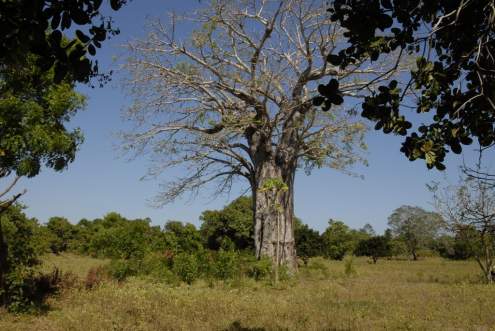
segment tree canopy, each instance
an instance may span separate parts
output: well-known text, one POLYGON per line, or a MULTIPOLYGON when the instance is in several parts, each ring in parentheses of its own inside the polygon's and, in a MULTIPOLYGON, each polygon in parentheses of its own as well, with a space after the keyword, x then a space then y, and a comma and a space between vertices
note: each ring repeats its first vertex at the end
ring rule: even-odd
POLYGON ((418 249, 425 248, 438 236, 440 228, 444 225, 442 217, 438 214, 433 212, 429 212, 419 207, 407 206, 405 205, 395 209, 388 219, 388 224, 393 234, 401 238, 405 243, 414 260, 416 260, 418 256, 418 249))
MULTIPOLYGON (((343 68, 365 59, 373 63, 382 57, 394 55, 400 58, 405 55, 417 56, 416 67, 411 70, 409 78, 403 83, 393 80, 378 87, 362 104, 362 116, 376 122, 375 129, 406 136, 401 150, 410 160, 425 159, 428 168, 445 169, 444 160, 447 152, 461 153, 463 145, 470 145, 474 138, 483 146, 491 146, 495 141, 495 78, 495 57, 494 27, 495 9, 491 0, 441 0, 437 1, 415 0, 334 0, 329 10, 332 20, 339 22, 347 31, 344 35, 349 44, 326 58, 331 64, 343 68), (433 112, 428 116, 423 116, 425 122, 414 129, 409 116, 402 110, 414 108, 420 114, 433 112)), ((320 92, 328 100, 332 100, 339 93, 338 89, 321 88, 320 92)))
POLYGON ((239 250, 250 249, 254 249, 253 232, 253 202, 252 197, 241 196, 230 203, 221 210, 206 210, 201 214, 200 219, 203 222, 200 228, 201 234, 208 248, 216 250, 223 248, 235 248, 239 250))
MULTIPOLYGON (((103 0, 63 0, 59 1, 43 0, 12 0, 0 2, 0 26, 2 33, 0 40, 0 61, 2 65, 23 62, 27 53, 37 55, 36 64, 42 71, 54 70, 53 80, 60 82, 68 75, 76 81, 87 83, 93 77, 98 76, 98 62, 90 60, 87 56, 96 54, 96 48, 100 48, 102 43, 111 35, 116 35, 120 31, 114 28, 111 17, 104 16, 101 11, 103 0), (64 34, 73 29, 76 35, 68 43, 64 43, 64 34)), ((110 6, 113 10, 119 10, 128 0, 109 0, 110 6)))
POLYGON ((69 78, 59 83, 53 83, 54 70, 45 71, 35 64, 37 56, 31 55, 26 63, 3 66, 0 70, 0 178, 13 172, 20 176, 32 177, 38 174, 42 165, 61 171, 67 164, 74 160, 77 147, 82 141, 82 135, 78 129, 68 130, 64 124, 86 103, 84 97, 73 90, 74 84, 69 78))

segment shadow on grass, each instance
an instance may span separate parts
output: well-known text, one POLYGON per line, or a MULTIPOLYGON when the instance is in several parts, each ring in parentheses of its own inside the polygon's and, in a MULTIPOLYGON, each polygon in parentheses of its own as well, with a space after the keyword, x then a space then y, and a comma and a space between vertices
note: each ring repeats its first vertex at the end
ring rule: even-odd
POLYGON ((251 327, 243 326, 242 325, 240 321, 235 321, 227 328, 223 330, 226 331, 266 331, 266 329, 264 328, 260 328, 256 327, 252 328, 251 327))
MULTIPOLYGON (((268 329, 261 327, 254 327, 242 326, 241 322, 239 321, 234 321, 229 327, 223 330, 224 331, 265 331, 268 329)), ((349 331, 352 329, 343 328, 345 329, 335 328, 326 328, 328 329, 323 329, 320 331, 349 331)), ((280 331, 284 330, 284 331, 289 329, 279 329, 280 331)))
POLYGON ((69 272, 63 273, 55 267, 52 272, 46 273, 42 273, 25 278, 11 293, 7 293, 8 296, 4 298, 4 302, 1 306, 7 311, 17 314, 23 314, 44 315, 52 308, 46 302, 48 298, 60 294, 61 290, 67 288, 74 287, 78 280, 76 276, 69 272))

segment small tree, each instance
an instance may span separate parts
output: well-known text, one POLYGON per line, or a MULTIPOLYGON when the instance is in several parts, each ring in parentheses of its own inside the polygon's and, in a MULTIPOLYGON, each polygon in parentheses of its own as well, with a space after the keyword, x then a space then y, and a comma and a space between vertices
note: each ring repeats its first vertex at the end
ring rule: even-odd
POLYGON ((169 233, 174 235, 176 240, 176 247, 173 249, 178 252, 183 252, 192 253, 203 250, 203 246, 200 233, 193 224, 187 223, 183 223, 179 221, 168 221, 165 225, 164 229, 165 233, 169 233))
POLYGON ((365 256, 371 257, 374 263, 376 264, 377 260, 382 257, 387 257, 391 255, 391 250, 390 239, 385 236, 374 236, 364 240, 362 240, 359 242, 355 251, 356 255, 365 256))
POLYGON ((480 150, 480 158, 475 169, 463 168, 461 177, 457 185, 450 185, 440 189, 437 183, 431 188, 434 193, 434 198, 435 204, 439 212, 443 215, 450 230, 455 232, 458 237, 462 240, 464 250, 466 255, 473 255, 479 265, 486 280, 491 283, 494 279, 495 249, 495 186, 493 180, 493 176, 489 175, 486 170, 482 168, 480 150))
POLYGON ((341 221, 330 219, 329 221, 329 225, 322 235, 322 246, 323 254, 330 259, 341 260, 344 258, 345 254, 353 251, 356 244, 355 237, 352 230, 345 224, 341 221))
POLYGON ((427 247, 434 240, 443 224, 442 217, 438 214, 433 212, 429 212, 419 207, 405 206, 401 206, 395 210, 388 218, 388 223, 394 235, 400 237, 406 245, 409 252, 412 256, 414 261, 418 259, 418 250, 427 247))
POLYGON ((298 257, 302 258, 306 265, 310 257, 320 256, 323 254, 322 249, 323 244, 322 239, 318 231, 310 228, 307 224, 303 224, 298 218, 295 218, 295 238, 296 246, 298 257))
POLYGON ((50 247, 53 253, 57 254, 65 251, 68 249, 70 241, 74 239, 76 230, 75 226, 70 223, 66 218, 62 217, 51 217, 46 225, 48 230, 52 234, 51 238, 50 247))
POLYGON ((34 276, 35 266, 39 263, 38 258, 40 252, 37 249, 37 244, 34 236, 36 229, 39 225, 35 219, 29 219, 22 211, 22 207, 16 204, 7 209, 6 211, 0 214, 0 223, 4 226, 2 235, 6 237, 4 242, 11 243, 15 243, 15 245, 9 245, 9 250, 2 250, 7 254, 2 259, 0 266, 3 272, 1 275, 3 277, 0 289, 0 305, 7 305, 11 309, 18 311, 27 309, 31 303, 30 293, 32 293, 32 281, 34 276))

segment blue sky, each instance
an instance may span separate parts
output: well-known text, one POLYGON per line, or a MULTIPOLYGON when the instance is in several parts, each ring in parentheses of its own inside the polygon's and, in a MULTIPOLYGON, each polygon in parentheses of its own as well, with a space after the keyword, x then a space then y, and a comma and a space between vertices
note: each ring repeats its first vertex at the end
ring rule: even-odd
MULTIPOLYGON (((143 158, 130 162, 119 156, 117 133, 127 125, 121 118, 121 111, 130 101, 120 87, 117 76, 114 81, 101 88, 78 87, 88 98, 88 106, 72 120, 70 126, 82 128, 86 138, 75 161, 66 171, 59 173, 44 169, 38 177, 21 181, 17 188, 29 190, 21 201, 28 206, 26 213, 44 222, 51 216, 64 216, 74 223, 83 218, 93 219, 111 211, 116 211, 129 218, 150 217, 155 225, 162 225, 169 219, 185 221, 199 225, 199 216, 203 210, 220 208, 238 195, 236 191, 211 202, 207 190, 193 200, 186 198, 159 209, 150 206, 149 201, 159 190, 158 181, 141 181, 140 177, 145 174, 149 163, 143 158)), ((314 228, 321 231, 326 227, 329 218, 340 219, 352 227, 358 228, 368 222, 380 232, 386 228, 387 218, 394 209, 404 204, 417 205, 431 210, 431 195, 424 185, 434 180, 440 181, 446 177, 454 182, 457 177, 457 169, 462 160, 462 156, 450 155, 447 160, 448 170, 444 172, 427 169, 422 161, 409 162, 399 151, 402 138, 388 135, 373 131, 369 133, 367 141, 369 148, 367 155, 369 166, 356 169, 365 179, 356 178, 328 169, 314 171, 308 178, 302 171, 296 176, 295 201, 295 211, 297 216, 314 228)), ((119 36, 107 42, 97 55, 101 69, 114 69, 113 59, 124 51, 119 45, 133 38, 143 36, 146 18, 150 13, 154 17, 162 15, 171 10, 187 11, 198 6, 198 2, 191 0, 174 1, 169 0, 133 1, 113 16, 121 31, 119 36)), ((467 162, 475 154, 469 152, 463 155, 467 162)), ((174 176, 174 172, 164 174, 174 176)))

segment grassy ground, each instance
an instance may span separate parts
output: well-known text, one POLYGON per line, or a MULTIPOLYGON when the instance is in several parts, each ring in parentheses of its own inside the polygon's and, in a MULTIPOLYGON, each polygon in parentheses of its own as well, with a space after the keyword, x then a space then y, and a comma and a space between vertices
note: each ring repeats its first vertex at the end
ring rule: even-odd
POLYGON ((46 255, 43 257, 42 272, 50 272, 53 268, 57 268, 63 272, 70 272, 82 279, 84 279, 91 268, 100 266, 105 264, 109 262, 109 260, 99 259, 95 259, 84 256, 68 253, 58 255, 52 254, 46 255))
MULTIPOLYGON (((416 262, 406 261, 379 261, 377 265, 370 264, 364 259, 354 260, 355 275, 345 275, 345 262, 313 260, 309 267, 302 268, 296 279, 287 280, 275 287, 269 284, 245 279, 228 283, 208 284, 200 281, 191 286, 172 287, 134 278, 122 284, 108 282, 93 290, 72 289, 50 300, 51 310, 40 316, 16 316, 0 312, 0 330, 228 330, 234 331, 265 330, 495 330, 495 287, 478 283, 478 268, 474 262, 458 262, 432 258, 416 262)), ((54 264, 62 263, 70 270, 85 270, 101 261, 73 256, 62 256, 48 259, 54 264)))

